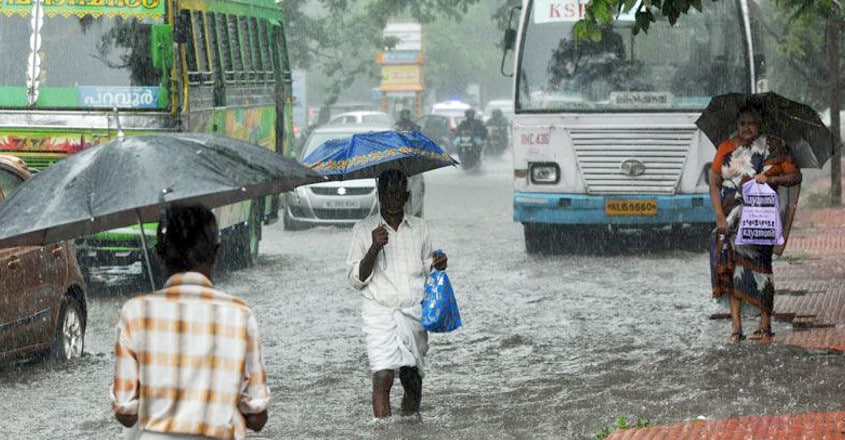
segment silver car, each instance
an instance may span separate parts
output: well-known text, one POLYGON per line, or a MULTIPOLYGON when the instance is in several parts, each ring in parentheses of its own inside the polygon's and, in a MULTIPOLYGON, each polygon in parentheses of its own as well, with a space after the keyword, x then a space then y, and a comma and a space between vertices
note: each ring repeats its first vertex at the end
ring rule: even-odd
MULTIPOLYGON (((359 220, 378 212, 379 208, 375 179, 356 179, 358 180, 324 182, 300 187, 284 195, 283 205, 283 222, 286 229, 293 230, 316 225, 352 225, 359 220)), ((325 126, 314 130, 306 141, 299 158, 300 162, 325 141, 332 139, 346 138, 358 133, 389 130, 393 128, 379 125, 356 124, 351 125, 325 126)), ((405 212, 411 215, 423 217, 424 181, 421 174, 409 177, 409 190, 411 194, 408 202, 405 207, 405 212)))

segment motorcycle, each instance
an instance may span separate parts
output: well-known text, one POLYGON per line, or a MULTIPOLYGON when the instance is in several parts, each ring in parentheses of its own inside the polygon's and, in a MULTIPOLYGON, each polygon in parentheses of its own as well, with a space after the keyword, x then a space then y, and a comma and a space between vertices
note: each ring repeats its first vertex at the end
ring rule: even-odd
POLYGON ((495 157, 500 157, 504 152, 507 146, 507 134, 504 127, 497 125, 488 125, 488 131, 487 146, 485 150, 488 156, 495 157))
POLYGON ((472 136, 470 132, 465 130, 459 133, 458 137, 456 139, 455 144, 458 154, 459 161, 463 169, 468 170, 472 169, 480 165, 483 147, 483 141, 478 137, 472 136))

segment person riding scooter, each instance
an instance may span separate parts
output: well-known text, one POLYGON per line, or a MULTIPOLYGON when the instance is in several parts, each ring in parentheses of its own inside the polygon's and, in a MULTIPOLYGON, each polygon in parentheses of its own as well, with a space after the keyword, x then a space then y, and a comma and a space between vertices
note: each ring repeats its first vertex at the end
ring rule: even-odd
POLYGON ((509 122, 500 109, 494 109, 491 117, 485 124, 489 132, 489 139, 487 151, 488 154, 497 155, 502 155, 508 144, 508 136, 509 122))
POLYGON ((457 133, 469 133, 473 138, 477 138, 483 143, 488 138, 488 131, 483 122, 475 118, 476 110, 470 108, 465 111, 465 120, 460 123, 457 128, 457 133))
POLYGON ((483 149, 488 136, 488 132, 482 121, 475 119, 475 109, 467 109, 465 112, 466 119, 459 124, 457 128, 457 136, 455 144, 458 148, 459 159, 464 169, 468 169, 475 168, 480 162, 483 149))

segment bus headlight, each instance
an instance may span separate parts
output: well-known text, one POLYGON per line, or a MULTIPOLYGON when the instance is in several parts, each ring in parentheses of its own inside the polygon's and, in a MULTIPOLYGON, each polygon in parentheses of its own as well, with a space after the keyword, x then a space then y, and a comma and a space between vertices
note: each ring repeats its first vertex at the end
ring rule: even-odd
POLYGON ((549 162, 545 162, 541 163, 529 163, 529 172, 531 183, 536 184, 557 184, 560 180, 560 170, 557 163, 549 162))

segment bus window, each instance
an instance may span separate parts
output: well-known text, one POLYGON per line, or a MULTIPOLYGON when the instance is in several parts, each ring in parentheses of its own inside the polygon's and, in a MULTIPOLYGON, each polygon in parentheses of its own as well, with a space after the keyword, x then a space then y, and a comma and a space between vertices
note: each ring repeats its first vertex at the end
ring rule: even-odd
POLYGON ((214 75, 213 105, 218 107, 226 105, 225 94, 225 86, 227 75, 225 60, 228 58, 223 55, 224 54, 219 32, 219 17, 214 13, 207 13, 206 17, 208 24, 206 28, 211 57, 211 64, 214 75))
POLYGON ((22 86, 26 84, 27 76, 26 68, 21 67, 26 65, 26 61, 30 51, 28 38, 22 38, 21 36, 29 35, 30 31, 29 18, 16 15, 11 15, 5 19, 0 27, 0 72, 0 86, 22 86))
POLYGON ((185 54, 187 69, 188 80, 189 84, 195 85, 201 83, 201 78, 198 65, 198 45, 195 38, 195 31, 191 22, 190 11, 183 10, 179 12, 183 18, 185 23, 191 23, 189 27, 189 34, 185 43, 186 47, 185 54))
POLYGON ((233 82, 235 78, 235 74, 231 54, 230 41, 227 32, 226 16, 223 14, 213 14, 214 36, 214 46, 218 51, 220 59, 220 66, 223 72, 224 83, 229 84, 233 82))
POLYGON ((245 75, 242 54, 242 42, 240 38, 240 33, 238 32, 237 17, 229 15, 225 16, 226 24, 226 33, 229 44, 229 49, 231 58, 232 68, 234 72, 233 80, 242 85, 245 75))
POLYGON ((262 45, 263 43, 260 38, 258 20, 253 17, 249 17, 249 30, 251 42, 251 48, 253 52, 253 58, 254 64, 253 69, 256 83, 265 84, 264 67, 264 61, 262 51, 262 45))
POLYGON ((211 69, 208 56, 209 52, 206 37, 204 22, 202 13, 198 11, 192 11, 190 14, 190 37, 188 40, 188 59, 189 81, 193 83, 206 84, 210 84, 212 78, 211 69), (191 67, 191 58, 194 57, 194 68, 191 67))
POLYGON ((274 56, 272 48, 274 46, 272 43, 272 33, 270 30, 270 26, 266 20, 261 20, 259 23, 259 33, 262 43, 261 49, 265 63, 265 78, 270 85, 274 82, 274 56))
POLYGON ((255 65, 253 47, 253 39, 249 27, 249 17, 239 17, 239 33, 241 38, 242 44, 243 61, 245 74, 245 79, 247 82, 254 83, 255 77, 255 65))
MULTIPOLYGON (((161 79, 161 71, 152 67, 150 41, 152 21, 130 18, 100 16, 96 18, 89 16, 82 17, 57 15, 52 17, 46 17, 42 29, 42 54, 41 59, 42 85, 56 87, 103 86, 159 86, 161 79), (71 40, 75 44, 66 44, 71 40)), ((7 57, 3 62, 12 65, 17 64, 7 57)), ((19 40, 29 41, 18 36, 19 40)), ((28 31, 19 35, 28 35, 28 31)))

